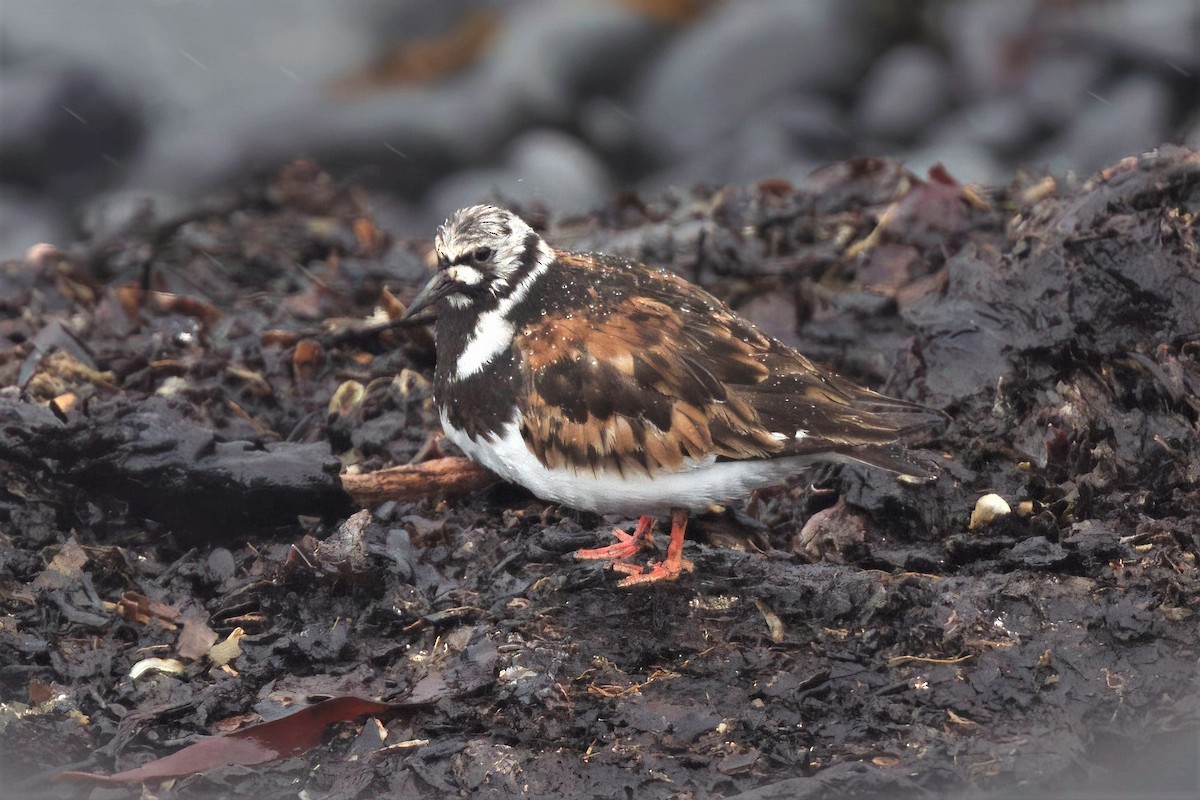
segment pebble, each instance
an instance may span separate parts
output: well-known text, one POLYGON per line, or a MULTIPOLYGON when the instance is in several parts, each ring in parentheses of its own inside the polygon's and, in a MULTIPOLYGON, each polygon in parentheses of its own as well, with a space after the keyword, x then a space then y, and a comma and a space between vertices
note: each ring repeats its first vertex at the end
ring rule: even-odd
POLYGON ((972 512, 968 528, 975 531, 998 517, 1011 513, 1011 508, 1007 501, 999 495, 993 493, 980 496, 972 512))
POLYGON ((1006 96, 987 99, 961 107, 949 114, 936 124, 926 134, 934 149, 945 145, 964 144, 983 148, 993 153, 1012 155, 1020 152, 1036 137, 1036 124, 1027 104, 1021 96, 1014 94, 1006 96))
POLYGON ((1094 99, 1092 93, 1099 85, 1108 67, 1106 61, 1093 53, 1046 51, 1034 58, 1026 70, 1020 93, 1030 112, 1038 122, 1055 127, 1068 123, 1074 116, 1094 99))
POLYGON ((144 124, 138 100, 107 77, 72 63, 27 63, 5 66, 0 105, 0 179, 34 189, 68 192, 87 192, 110 184, 120 175, 122 164, 141 143, 144 124))
POLYGON ((82 208, 78 222, 81 232, 91 238, 104 239, 149 229, 156 223, 169 219, 187 210, 188 206, 181 198, 162 193, 128 189, 106 192, 92 197, 82 208))
POLYGON ((1092 36, 1097 45, 1106 53, 1131 55, 1150 63, 1159 62, 1170 70, 1196 64, 1200 26, 1200 4, 1192 0, 1153 0, 1138 2, 1128 1, 1096 4, 1085 14, 1070 15, 1068 25, 1092 36))
POLYGON ((745 123, 749 116, 787 90, 833 91, 847 89, 871 56, 868 33, 855 21, 861 5, 833 0, 814 0, 800 3, 789 0, 763 0, 753 3, 723 4, 708 17, 682 32, 650 67, 634 106, 650 144, 672 158, 683 158, 745 123))
POLYGON ((7 187, 0 182, 0 259, 16 258, 36 244, 46 242, 65 242, 65 225, 59 219, 51 203, 33 193, 7 187))
POLYGON ((822 162, 821 154, 836 154, 848 136, 850 127, 834 103, 820 95, 806 94, 787 97, 756 113, 740 128, 714 140, 684 161, 672 164, 642 180, 638 188, 655 193, 671 186, 689 186, 699 183, 714 185, 750 183, 773 177, 800 182, 822 162))
POLYGON ((861 85, 859 101, 855 114, 855 120, 861 131, 870 137, 891 141, 912 139, 931 126, 948 106, 951 100, 952 83, 947 64, 930 48, 917 45, 902 45, 887 52, 874 63, 861 85))
POLYGON ((1171 102, 1170 93, 1160 81, 1147 75, 1136 75, 1121 80, 1114 85, 1097 91, 1086 106, 1056 140, 1051 143, 1042 154, 1043 162, 1053 171, 1077 170, 1082 174, 1089 174, 1126 156, 1138 154, 1157 146, 1167 139, 1171 102))
POLYGON ((587 0, 429 0, 322 8, 283 28, 272 4, 233 4, 220 15, 184 4, 154 4, 123 15, 66 0, 6 6, 4 87, 0 100, 0 258, 17 256, 37 240, 63 243, 83 211, 91 229, 115 231, 135 218, 139 195, 185 200, 268 173, 301 155, 314 158, 338 177, 366 185, 388 231, 401 236, 427 236, 449 209, 490 198, 541 204, 554 215, 575 213, 608 203, 617 187, 647 192, 706 184, 745 184, 776 176, 802 184, 812 168, 864 154, 902 156, 918 174, 939 161, 959 180, 1004 185, 1018 168, 1087 174, 1118 159, 1171 141, 1200 146, 1200 126, 1187 77, 1200 69, 1195 46, 1200 4, 1191 0, 1108 0, 1100 5, 984 0, 932 4, 914 29, 870 2, 769 0, 709 4, 689 18, 667 22, 641 4, 587 0), (341 79, 364 74, 380 53, 436 44, 470 12, 489 15, 497 22, 490 45, 462 70, 413 83, 376 82, 365 91, 347 92, 341 79))
POLYGON ((995 185, 1004 182, 1010 176, 988 148, 968 142, 945 142, 940 144, 932 144, 910 152, 897 154, 905 163, 911 171, 920 176, 926 176, 930 168, 940 163, 956 181, 963 184, 995 185))
POLYGON ((1019 75, 1012 67, 1011 47, 1033 27, 1039 0, 961 0, 961 2, 943 4, 937 27, 949 49, 954 71, 964 95, 974 97, 989 97, 1004 93, 1019 81, 1019 75))
POLYGON ((612 92, 623 87, 654 51, 654 44, 664 31, 652 18, 616 3, 542 1, 517 4, 506 18, 500 38, 476 71, 486 90, 501 96, 539 122, 566 123, 580 98, 602 91, 612 92))
POLYGON ((1187 132, 1183 140, 1185 146, 1200 150, 1200 114, 1194 115, 1191 123, 1186 128, 1187 132))
POLYGON ((513 141, 501 165, 466 169, 437 182, 425 200, 434 225, 458 208, 486 201, 525 206, 538 202, 558 215, 584 212, 605 202, 612 192, 612 186, 603 162, 576 138, 553 129, 537 129, 523 134, 513 141))

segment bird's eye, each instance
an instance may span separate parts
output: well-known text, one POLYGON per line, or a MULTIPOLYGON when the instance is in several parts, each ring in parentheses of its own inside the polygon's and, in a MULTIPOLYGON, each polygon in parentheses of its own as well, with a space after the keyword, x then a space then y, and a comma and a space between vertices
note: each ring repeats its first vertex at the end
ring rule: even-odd
POLYGON ((491 248, 483 247, 474 250, 473 257, 474 261, 481 263, 487 261, 491 258, 493 252, 491 248))

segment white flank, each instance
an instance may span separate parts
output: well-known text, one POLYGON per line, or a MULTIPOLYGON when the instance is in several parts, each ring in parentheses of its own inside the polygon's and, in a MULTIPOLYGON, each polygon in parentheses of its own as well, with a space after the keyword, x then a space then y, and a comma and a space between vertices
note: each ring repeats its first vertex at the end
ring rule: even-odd
POLYGON ((542 499, 589 511, 638 515, 649 513, 663 515, 676 506, 700 511, 714 504, 746 496, 752 489, 778 484, 817 459, 804 456, 759 460, 717 462, 713 456, 700 461, 690 461, 678 472, 662 473, 652 478, 642 475, 626 477, 610 472, 595 474, 588 470, 549 469, 530 452, 520 434, 519 416, 505 424, 495 439, 474 441, 463 432, 452 427, 444 411, 441 416, 444 432, 466 455, 509 481, 522 485, 542 499))
POLYGON ((534 284, 548 269, 554 258, 553 251, 543 242, 539 242, 537 261, 534 267, 494 309, 479 315, 475 329, 465 346, 457 364, 456 374, 459 379, 465 379, 481 371, 501 353, 510 348, 516 330, 508 318, 512 309, 527 295, 534 284))

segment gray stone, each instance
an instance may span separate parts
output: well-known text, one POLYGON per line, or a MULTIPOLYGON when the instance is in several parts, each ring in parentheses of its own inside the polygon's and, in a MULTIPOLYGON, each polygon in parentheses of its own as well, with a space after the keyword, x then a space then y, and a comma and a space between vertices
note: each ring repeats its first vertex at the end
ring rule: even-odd
POLYGON ((115 83, 76 64, 54 63, 38 60, 5 66, 0 102, 0 179, 66 195, 111 183, 123 173, 124 161, 139 147, 144 129, 139 102, 115 83))
POLYGON ((186 205, 176 196, 141 190, 114 190, 93 196, 84 203, 79 214, 79 225, 81 233, 90 238, 98 240, 150 229, 155 224, 176 216, 184 211, 186 205))
POLYGON ((579 98, 600 90, 614 91, 620 88, 653 51, 653 46, 664 30, 651 17, 615 3, 551 0, 535 0, 517 5, 508 12, 500 38, 488 52, 476 71, 486 90, 509 99, 513 106, 540 122, 565 122, 579 98))
POLYGON ((889 51, 873 64, 862 84, 855 120, 862 132, 871 137, 892 141, 910 140, 933 124, 950 103, 952 82, 945 62, 930 48, 918 45, 901 45, 889 51))
POLYGON ((1056 128, 1070 121, 1075 114, 1095 100, 1090 94, 1100 83, 1107 69, 1106 61, 1099 54, 1079 51, 1071 52, 1048 51, 1039 53, 1026 68, 1020 91, 1032 115, 1040 122, 1056 128))
POLYGON ((1190 123, 1184 127, 1185 133, 1183 139, 1183 143, 1185 146, 1200 150, 1200 114, 1194 114, 1190 123))
POLYGON ((727 151, 723 168, 712 176, 697 176, 697 180, 705 179, 719 183, 742 184, 769 178, 784 178, 793 180, 808 173, 818 164, 816 154, 830 148, 833 142, 847 138, 847 127, 833 103, 821 96, 808 95, 789 99, 756 114, 743 126, 711 147, 727 151))
POLYGON ((12 52, 65 53, 94 73, 113 77, 132 94, 146 98, 160 117, 197 114, 192 124, 203 124, 203 112, 218 106, 236 106, 251 111, 278 96, 319 84, 360 65, 374 29, 365 17, 370 10, 363 2, 307 3, 299 14, 294 0, 213 0, 197 3, 147 3, 136 0, 81 2, 77 0, 10 0, 3 4, 4 46, 12 52))
POLYGON ((656 192, 671 186, 717 185, 747 183, 769 178, 781 178, 799 183, 831 153, 840 153, 850 136, 847 125, 834 103, 821 95, 809 94, 789 97, 748 117, 742 126, 714 140, 684 160, 668 165, 639 182, 639 189, 644 192, 656 192))
POLYGON ((686 30, 666 48, 657 62, 651 66, 633 107, 649 143, 669 157, 679 158, 699 150, 715 139, 743 125, 749 116, 775 98, 790 91, 846 90, 870 58, 872 45, 866 27, 859 24, 862 4, 831 0, 796 2, 789 0, 763 0, 759 2, 722 4, 704 20, 686 30))
POLYGON ((437 183, 425 199, 431 225, 435 224, 458 208, 482 202, 516 203, 520 205, 541 204, 556 214, 579 213, 604 203, 612 192, 611 182, 603 165, 593 153, 576 139, 559 131, 540 129, 523 134, 513 141, 501 166, 469 169, 453 174, 437 183))
POLYGON ((322 166, 335 171, 349 164, 376 183, 409 194, 423 191, 433 180, 458 164, 484 158, 494 152, 516 128, 519 120, 514 106, 503 97, 488 92, 477 82, 461 82, 445 87, 412 89, 394 93, 374 94, 336 104, 320 93, 256 115, 229 108, 211 113, 203 126, 173 125, 161 132, 130 177, 130 185, 153 187, 177 192, 192 191, 236 180, 247 172, 270 169, 303 155, 315 158, 322 166))
POLYGON ((658 25, 644 16, 609 4, 531 2, 511 7, 498 38, 475 67, 460 75, 431 85, 334 97, 319 83, 291 88, 281 98, 263 98, 257 107, 240 104, 211 110, 199 126, 189 117, 168 126, 133 176, 137 184, 176 189, 225 183, 248 171, 268 169, 304 153, 331 169, 350 163, 373 182, 412 197, 425 191, 432 183, 464 164, 491 160, 513 135, 536 120, 567 121, 580 94, 634 68, 658 32, 658 25))
POLYGON ((30 194, 13 190, 0 185, 0 261, 22 258, 31 246, 41 243, 56 243, 65 245, 68 234, 55 208, 44 200, 30 194))
POLYGON ((931 144, 905 154, 896 154, 915 175, 923 177, 927 175, 930 168, 940 163, 954 179, 963 184, 969 183, 992 185, 1002 182, 1009 177, 1009 171, 1000 164, 988 148, 975 144, 960 142, 954 143, 931 144))
POLYGON ((601 150, 610 152, 624 150, 635 146, 637 141, 636 120, 627 107, 612 98, 600 96, 591 99, 582 104, 577 115, 577 122, 584 137, 592 145, 601 150))
POLYGON ((1090 173, 1121 158, 1148 150, 1167 140, 1171 108, 1171 94, 1159 80, 1143 75, 1134 75, 1097 92, 1090 103, 1072 121, 1070 126, 1041 153, 1042 163, 1054 172, 1076 171, 1090 173))
POLYGON ((940 30, 949 48, 956 75, 966 96, 987 97, 1002 93, 1012 86, 1014 79, 1011 66, 1011 44, 1027 33, 1040 5, 1039 0, 961 0, 957 2, 941 4, 940 30))
POLYGON ((1011 153, 1025 147, 1034 137, 1036 132, 1033 118, 1024 100, 1016 94, 992 99, 988 99, 956 109, 945 117, 928 132, 927 139, 933 145, 950 145, 963 144, 980 146, 999 153, 1011 153))
POLYGON ((1190 64, 1194 68, 1200 41, 1200 4, 1193 0, 1122 0, 1088 5, 1086 13, 1074 13, 1063 27, 1075 27, 1081 32, 1094 35, 1097 42, 1109 53, 1126 50, 1149 62, 1161 61, 1165 66, 1183 68, 1190 64))

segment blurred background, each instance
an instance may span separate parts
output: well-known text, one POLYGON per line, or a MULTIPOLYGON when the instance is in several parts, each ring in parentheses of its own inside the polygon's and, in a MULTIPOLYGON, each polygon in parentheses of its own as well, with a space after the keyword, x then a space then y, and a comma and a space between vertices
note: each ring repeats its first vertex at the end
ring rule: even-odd
POLYGON ((539 206, 555 216, 580 213, 609 201, 617 190, 652 192, 674 185, 744 183, 777 176, 797 182, 821 164, 858 155, 894 155, 920 174, 939 161, 960 181, 1003 185, 1022 169, 1070 180, 1167 141, 1200 146, 1200 5, 1196 0, 373 0, 4 0, 0 5, 0 258, 16 257, 37 241, 60 243, 183 212, 204 193, 244 184, 298 157, 314 157, 338 182, 367 186, 379 222, 394 234, 424 237, 455 207, 491 199, 539 206))

